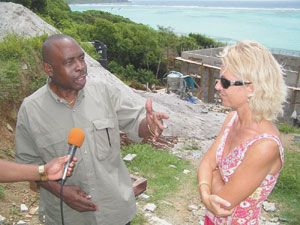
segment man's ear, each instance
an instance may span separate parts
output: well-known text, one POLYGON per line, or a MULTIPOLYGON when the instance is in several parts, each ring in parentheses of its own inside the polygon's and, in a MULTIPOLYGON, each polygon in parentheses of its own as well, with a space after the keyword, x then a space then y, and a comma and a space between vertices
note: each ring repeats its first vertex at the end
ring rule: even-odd
POLYGON ((49 77, 51 77, 53 74, 53 70, 52 66, 48 63, 43 63, 43 66, 44 70, 49 77))

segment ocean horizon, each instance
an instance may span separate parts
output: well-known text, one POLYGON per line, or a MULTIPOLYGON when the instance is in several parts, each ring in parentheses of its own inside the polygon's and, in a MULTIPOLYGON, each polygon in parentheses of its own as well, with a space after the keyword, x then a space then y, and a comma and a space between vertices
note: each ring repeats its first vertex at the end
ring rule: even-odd
POLYGON ((144 24, 156 29, 160 26, 167 27, 179 35, 186 35, 190 33, 199 33, 215 39, 219 41, 231 44, 241 40, 255 40, 261 43, 276 53, 286 54, 300 56, 300 1, 229 1, 225 0, 214 1, 194 0, 190 1, 176 0, 133 0, 129 3, 99 4, 73 4, 69 5, 72 11, 100 10, 125 17, 135 22, 144 24))

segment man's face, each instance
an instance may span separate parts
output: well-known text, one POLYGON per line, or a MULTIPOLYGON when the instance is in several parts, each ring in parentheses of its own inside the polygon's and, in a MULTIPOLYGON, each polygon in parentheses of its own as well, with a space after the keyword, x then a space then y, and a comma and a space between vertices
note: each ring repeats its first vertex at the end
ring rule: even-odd
POLYGON ((64 40, 57 41, 53 43, 53 48, 51 51, 50 56, 51 62, 49 63, 52 69, 52 73, 48 73, 51 79, 51 85, 53 85, 57 88, 67 90, 76 90, 76 91, 80 90, 84 87, 86 82, 87 68, 84 58, 84 53, 78 44, 72 40, 66 39, 62 39, 64 40))

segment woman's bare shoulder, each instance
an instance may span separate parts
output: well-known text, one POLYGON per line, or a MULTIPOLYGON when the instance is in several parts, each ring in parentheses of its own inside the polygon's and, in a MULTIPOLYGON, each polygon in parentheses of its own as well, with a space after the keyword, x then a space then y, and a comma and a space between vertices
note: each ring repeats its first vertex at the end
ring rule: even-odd
POLYGON ((261 124, 259 133, 264 134, 269 134, 275 136, 279 138, 280 137, 280 133, 278 129, 275 124, 270 121, 263 121, 261 124))

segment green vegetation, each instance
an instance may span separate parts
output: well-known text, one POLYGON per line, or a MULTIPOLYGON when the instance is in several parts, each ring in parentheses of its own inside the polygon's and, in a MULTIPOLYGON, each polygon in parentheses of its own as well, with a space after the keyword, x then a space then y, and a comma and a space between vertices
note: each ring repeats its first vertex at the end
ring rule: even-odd
POLYGON ((300 203, 299 205, 300 199, 300 152, 291 152, 286 149, 285 154, 285 163, 282 171, 274 190, 270 196, 270 200, 278 203, 280 207, 280 211, 281 217, 287 219, 287 224, 294 225, 299 224, 300 218, 300 203))
POLYGON ((17 217, 18 219, 21 215, 20 209, 15 205, 12 205, 10 209, 10 215, 15 218, 17 217))
POLYGON ((42 68, 40 50, 42 42, 45 37, 29 38, 18 37, 14 35, 8 35, 0 44, 0 99, 2 103, 10 103, 10 107, 17 107, 23 99, 26 96, 33 91, 43 83, 45 84, 46 76, 41 76, 42 68))
MULTIPOLYGON (((299 224, 300 218, 300 204, 299 206, 300 198, 300 152, 292 149, 298 149, 299 144, 293 142, 290 146, 286 146, 285 153, 285 159, 284 166, 282 170, 278 181, 273 192, 270 197, 270 200, 278 203, 280 210, 280 217, 287 220, 287 224, 294 225, 299 224)), ((300 134, 300 129, 296 127, 290 125, 286 123, 279 123, 278 126, 280 132, 287 134, 300 134)))
POLYGON ((293 133, 300 134, 300 128, 298 128, 294 126, 292 126, 286 123, 280 123, 279 122, 278 127, 280 131, 280 132, 287 133, 293 133))
POLYGON ((144 215, 140 212, 137 212, 137 213, 131 222, 131 225, 139 225, 146 224, 147 220, 144 215))
POLYGON ((177 159, 179 158, 167 152, 160 150, 154 148, 149 145, 144 144, 144 145, 137 144, 128 146, 122 148, 122 155, 124 156, 129 153, 138 155, 132 162, 126 163, 131 173, 138 173, 139 175, 147 178, 148 182, 147 194, 151 196, 151 201, 157 203, 158 200, 164 198, 168 193, 173 192, 178 188, 179 184, 189 177, 183 174, 183 170, 187 169, 189 170, 193 170, 192 167, 188 161, 177 159), (174 165, 175 167, 170 167, 170 165, 174 165))
POLYGON ((66 2, 62 0, 27 0, 25 1, 15 0, 12 2, 20 3, 36 12, 44 19, 62 32, 71 36, 81 42, 89 42, 93 40, 98 40, 106 44, 108 48, 108 53, 109 69, 126 82, 134 80, 134 82, 155 84, 172 66, 174 57, 179 55, 181 51, 191 49, 218 46, 222 44, 200 34, 190 34, 186 36, 178 36, 169 28, 160 27, 156 30, 145 25, 135 23, 123 17, 110 14, 105 12, 92 10, 83 12, 72 12, 66 2))
MULTIPOLYGON (((46 37, 46 36, 27 38, 14 35, 7 35, 0 43, 0 103, 1 112, 8 112, 17 109, 24 98, 32 93, 40 87, 45 84, 47 77, 45 73, 43 72, 41 56, 41 46, 46 37)), ((91 55, 96 55, 94 47, 88 43, 81 43, 81 46, 91 55)), ((17 118, 9 118, 13 120, 17 118)))
POLYGON ((5 196, 5 189, 3 185, 0 185, 0 199, 3 199, 5 196))
MULTIPOLYGON (((186 175, 182 173, 186 169, 194 171, 193 167, 188 161, 182 160, 171 154, 165 151, 156 149, 147 144, 135 144, 133 145, 125 146, 122 150, 122 155, 123 157, 128 154, 137 154, 136 158, 130 162, 126 162, 126 164, 129 169, 130 173, 147 178, 148 185, 147 186, 146 194, 150 196, 151 202, 156 204, 159 210, 162 206, 160 205, 160 201, 176 192, 180 186, 186 183, 188 179, 193 181, 195 178, 195 174, 191 173, 186 175), (174 165, 171 168, 170 165, 174 165)), ((144 224, 146 221, 142 214, 138 213, 132 222, 132 225, 137 225, 144 224)), ((196 182, 194 186, 197 186, 196 182)))

